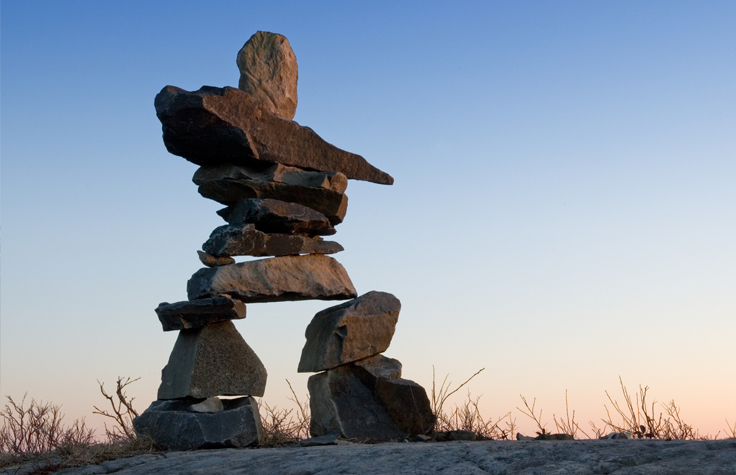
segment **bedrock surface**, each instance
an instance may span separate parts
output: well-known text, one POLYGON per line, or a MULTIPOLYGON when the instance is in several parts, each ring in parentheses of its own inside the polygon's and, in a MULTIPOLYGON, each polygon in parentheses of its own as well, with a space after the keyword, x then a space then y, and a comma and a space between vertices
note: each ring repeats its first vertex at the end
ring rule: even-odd
POLYGON ((736 439, 716 441, 657 441, 635 440, 537 441, 530 442, 502 441, 427 443, 392 443, 369 445, 355 444, 317 447, 258 449, 228 449, 169 453, 162 455, 145 455, 59 472, 68 475, 86 475, 116 473, 120 475, 226 474, 289 474, 293 475, 364 474, 427 474, 440 472, 444 474, 607 474, 625 475, 640 474, 736 474, 736 439))

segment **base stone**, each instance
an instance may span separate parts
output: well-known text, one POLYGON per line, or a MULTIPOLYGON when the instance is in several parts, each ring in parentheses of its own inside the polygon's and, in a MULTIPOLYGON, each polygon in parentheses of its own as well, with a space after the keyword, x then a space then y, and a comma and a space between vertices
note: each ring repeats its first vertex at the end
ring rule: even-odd
POLYGON ((133 425, 138 435, 148 435, 159 445, 166 450, 190 450, 224 448, 238 448, 257 445, 261 437, 262 429, 257 401, 250 397, 222 400, 223 410, 217 413, 196 412, 196 405, 200 400, 154 401, 147 410, 133 420, 133 425))

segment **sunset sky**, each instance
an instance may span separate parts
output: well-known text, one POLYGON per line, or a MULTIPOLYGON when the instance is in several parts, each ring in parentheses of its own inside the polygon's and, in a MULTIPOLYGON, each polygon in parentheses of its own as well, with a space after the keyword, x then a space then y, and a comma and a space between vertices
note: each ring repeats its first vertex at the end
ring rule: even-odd
MULTIPOLYGON (((736 418, 736 2, 620 1, 299 2, 70 1, 1 2, 0 322, 0 395, 41 399, 63 405, 68 421, 83 417, 96 428, 103 425, 91 406, 103 404, 96 380, 111 388, 117 376, 141 377, 129 390, 141 412, 153 400, 177 333, 163 333, 154 310, 160 302, 186 300, 186 281, 201 267, 196 252, 222 219, 214 213, 222 206, 200 196, 191 180, 197 166, 166 152, 152 102, 162 87, 237 86, 239 74, 235 61, 238 50, 259 29, 287 36, 299 62, 297 123, 310 127, 332 144, 360 155, 395 178, 393 187, 350 181, 348 214, 334 237, 346 250, 334 256, 347 270, 360 295, 374 289, 393 293, 403 302, 397 330, 387 355, 403 362, 403 376, 432 389, 432 371, 457 383, 485 368, 468 386, 488 417, 512 412, 523 433, 532 434, 534 425, 517 410, 521 394, 541 407, 548 430, 565 409, 565 390, 582 428, 605 416, 606 390, 621 402, 619 375, 631 392, 646 384, 653 399, 680 404, 684 420, 713 435, 736 418)), ((315 313, 338 302, 248 304, 248 317, 235 325, 269 370, 265 399, 270 405, 289 407, 287 378, 302 398, 309 375, 295 373, 307 325, 315 313)))

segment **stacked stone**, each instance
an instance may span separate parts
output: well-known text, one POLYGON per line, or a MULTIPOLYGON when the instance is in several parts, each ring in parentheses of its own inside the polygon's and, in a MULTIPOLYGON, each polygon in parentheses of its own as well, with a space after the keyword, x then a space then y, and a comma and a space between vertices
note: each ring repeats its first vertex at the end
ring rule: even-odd
MULTIPOLYGON (((310 328, 325 317, 319 315, 341 313, 377 322, 388 322, 362 310, 389 305, 393 321, 381 332, 393 334, 399 303, 391 294, 371 293, 359 298, 344 268, 328 255, 344 250, 338 243, 321 238, 335 233, 335 226, 343 221, 347 208, 347 179, 356 179, 391 185, 394 178, 369 164, 363 157, 337 148, 321 139, 315 132, 292 121, 296 106, 297 63, 287 39, 280 35, 258 31, 241 49, 237 61, 241 74, 239 89, 204 86, 193 93, 168 85, 155 98, 156 113, 163 126, 163 138, 168 151, 200 166, 192 178, 202 196, 227 206, 217 213, 228 223, 215 229, 198 253, 204 266, 187 281, 188 302, 162 303, 156 310, 165 331, 180 331, 167 366, 163 369, 158 398, 134 423, 137 432, 150 434, 159 444, 172 449, 240 447, 258 443, 261 431, 257 402, 251 397, 264 395, 267 374, 261 362, 239 334, 230 320, 245 318, 247 303, 307 300, 355 300, 318 314, 310 328), (254 256, 267 258, 236 263, 232 256, 254 256), (220 399, 220 396, 239 396, 235 399, 220 399)), ((313 412, 324 413, 319 408, 335 396, 314 381, 361 373, 364 386, 374 392, 371 400, 388 408, 396 385, 409 383, 399 379, 401 364, 378 355, 386 348, 361 352, 358 358, 329 355, 316 348, 307 352, 325 364, 300 363, 300 371, 327 371, 309 379, 313 412)), ((374 438, 373 422, 366 419, 361 423, 370 429, 362 435, 352 429, 337 429, 345 437, 374 438)), ((394 422, 393 435, 425 432, 394 422)), ((338 427, 322 422, 311 425, 316 435, 338 427)), ((368 414, 339 414, 341 419, 374 417, 374 409, 368 414)), ((395 420, 389 408, 381 420, 395 420)), ((369 348, 389 345, 385 338, 369 348)), ((361 330, 363 324, 349 326, 361 330)), ((371 335, 358 336, 370 341, 371 335)))

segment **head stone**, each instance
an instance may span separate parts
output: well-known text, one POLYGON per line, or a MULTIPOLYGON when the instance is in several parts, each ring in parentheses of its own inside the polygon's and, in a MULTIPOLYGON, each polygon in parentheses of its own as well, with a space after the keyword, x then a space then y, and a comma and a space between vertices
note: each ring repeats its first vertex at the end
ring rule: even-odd
POLYGON ((240 71, 239 89, 243 90, 262 102, 273 113, 290 120, 294 117, 297 105, 297 92, 298 70, 296 58, 286 37, 282 35, 258 30, 245 44, 238 53, 237 64, 240 71))

